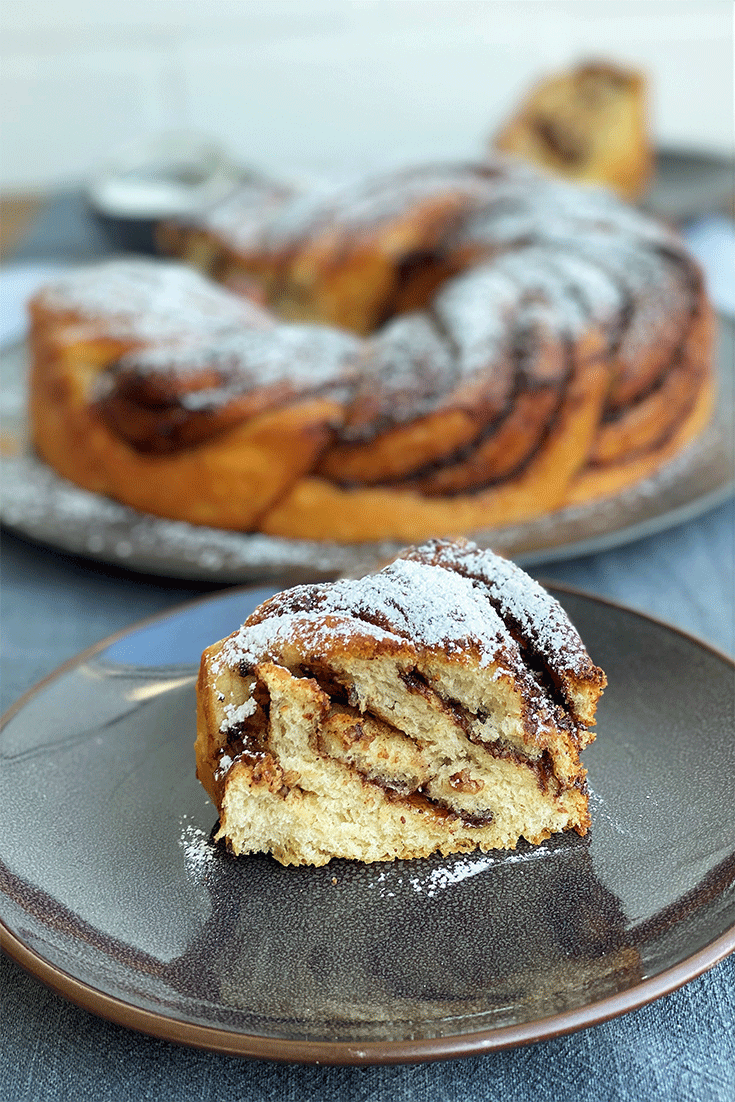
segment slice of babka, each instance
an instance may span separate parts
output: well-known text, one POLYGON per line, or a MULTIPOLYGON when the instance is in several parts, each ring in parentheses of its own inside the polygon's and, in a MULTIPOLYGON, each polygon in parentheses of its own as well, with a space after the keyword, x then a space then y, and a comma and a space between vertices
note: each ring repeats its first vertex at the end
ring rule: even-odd
POLYGON ((362 578, 300 586, 275 595, 254 611, 237 632, 203 652, 198 688, 197 774, 221 813, 219 831, 234 853, 269 852, 282 864, 324 865, 333 857, 372 861, 514 847, 522 837, 533 844, 570 827, 584 835, 590 824, 586 780, 578 752, 591 740, 596 704, 606 683, 560 604, 517 566, 469 542, 438 540, 408 550, 379 572, 362 578))
POLYGON ((584 183, 607 186, 631 203, 644 191, 652 175, 653 159, 647 101, 647 79, 641 72, 604 61, 588 61, 562 72, 542 78, 526 95, 523 102, 495 138, 495 148, 517 156, 551 174, 584 183))

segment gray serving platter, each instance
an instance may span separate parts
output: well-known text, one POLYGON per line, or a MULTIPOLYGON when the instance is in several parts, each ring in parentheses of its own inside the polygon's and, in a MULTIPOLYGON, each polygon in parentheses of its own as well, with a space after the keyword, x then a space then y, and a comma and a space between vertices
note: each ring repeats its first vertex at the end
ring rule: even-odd
MULTIPOLYGON (((150 516, 75 486, 55 474, 28 446, 25 404, 27 349, 22 343, 0 352, 0 373, 3 395, 3 489, 0 501, 0 522, 18 534, 57 549, 145 573, 213 583, 244 583, 277 579, 290 582, 367 571, 396 555, 402 545, 388 542, 347 545, 224 531, 150 516)), ((719 393, 715 415, 700 439, 653 477, 615 497, 561 511, 523 524, 471 533, 475 541, 527 566, 598 552, 647 536, 684 522, 723 502, 735 492, 735 454, 733 450, 733 357, 735 324, 724 316, 719 319, 719 393)))

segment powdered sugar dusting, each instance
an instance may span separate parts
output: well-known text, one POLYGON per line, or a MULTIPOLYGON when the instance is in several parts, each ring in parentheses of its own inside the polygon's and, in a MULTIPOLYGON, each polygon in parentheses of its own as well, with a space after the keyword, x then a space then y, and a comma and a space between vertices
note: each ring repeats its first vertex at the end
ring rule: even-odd
POLYGON ((294 201, 295 191, 287 186, 249 181, 228 196, 193 219, 193 224, 223 239, 229 246, 246 253, 263 247, 264 226, 268 225, 281 207, 289 200, 294 201))
POLYGON ((387 867, 381 870, 369 886, 383 898, 393 898, 398 891, 402 892, 409 888, 418 895, 434 898, 457 884, 480 875, 495 867, 546 859, 551 850, 541 843, 531 849, 519 851, 496 851, 486 854, 457 857, 441 864, 434 863, 420 871, 407 871, 402 864, 387 867))
POLYGON ((104 322, 106 333, 118 338, 151 341, 201 339, 225 332, 272 325, 271 317, 254 303, 233 294, 205 278, 184 264, 140 257, 111 260, 75 269, 45 288, 38 296, 39 303, 48 310, 76 313, 86 320, 104 322))
POLYGON ((459 570, 471 584, 473 579, 482 582, 503 619, 519 626, 523 637, 529 641, 551 670, 562 676, 572 672, 578 677, 591 674, 594 669, 582 641, 560 604, 539 584, 514 563, 472 543, 455 544, 450 541, 433 541, 424 547, 407 554, 421 559, 428 558, 453 576, 459 570))
POLYGON ((374 437, 376 430, 411 422, 441 405, 444 396, 450 397, 457 378, 458 361, 427 314, 417 313, 395 318, 384 327, 368 345, 359 365, 361 377, 351 419, 341 431, 342 439, 358 439, 374 437))
POLYGON ((437 196, 452 195, 458 204, 470 211, 488 202, 491 195, 497 169, 487 164, 439 164, 410 168, 340 183, 335 185, 327 183, 311 189, 280 209, 268 228, 266 239, 269 249, 293 247, 303 239, 316 236, 326 228, 332 231, 336 228, 349 234, 403 216, 425 200, 435 201, 437 196))
POLYGON ((337 623, 327 623, 321 613, 300 613, 298 614, 276 615, 260 623, 243 625, 235 634, 227 639, 220 653, 212 663, 212 669, 215 675, 223 668, 236 669, 242 665, 251 667, 263 661, 278 661, 286 647, 293 646, 295 640, 317 654, 339 641, 347 643, 358 633, 372 638, 377 642, 389 641, 400 643, 400 638, 390 632, 348 617, 337 623))
POLYGON ((322 585, 302 586, 281 593, 256 611, 234 636, 228 639, 216 663, 217 670, 224 666, 254 665, 266 659, 278 660, 285 646, 295 643, 317 655, 333 642, 359 636, 421 648, 439 651, 448 659, 462 659, 468 652, 485 668, 501 660, 521 670, 519 650, 502 620, 469 580, 456 573, 419 561, 400 559, 374 574, 358 579, 344 579, 322 585))
POLYGON ((140 570, 181 578, 244 581, 295 574, 294 580, 316 575, 329 576, 383 560, 400 550, 395 544, 373 544, 360 547, 221 530, 145 514, 98 494, 84 490, 63 479, 31 454, 4 459, 1 507, 2 522, 26 535, 73 553, 93 556, 140 570))
MULTIPOLYGON (((469 398, 462 388, 482 376, 500 412, 508 402, 518 370, 513 358, 514 326, 540 325, 556 336, 577 339, 593 324, 605 328, 626 374, 634 376, 626 398, 646 389, 652 380, 645 376, 636 390, 635 376, 643 359, 659 357, 663 369, 673 355, 691 304, 691 268, 671 231, 600 190, 582 189, 498 162, 423 166, 299 192, 268 182, 252 182, 202 216, 201 223, 230 247, 267 254, 303 248, 325 231, 339 252, 375 228, 414 214, 424 201, 445 212, 437 243, 426 242, 440 256, 469 248, 468 271, 445 282, 432 306, 444 332, 440 335, 426 315, 393 321, 366 343, 323 326, 279 326, 267 312, 213 284, 182 265, 143 258, 115 261, 69 274, 44 291, 40 300, 51 309, 72 310, 105 322, 109 333, 147 344, 190 345, 190 350, 144 350, 131 364, 139 371, 190 370, 203 364, 224 371, 223 385, 184 394, 180 405, 192 413, 221 406, 244 390, 286 382, 296 390, 329 384, 343 372, 347 359, 363 380, 363 394, 377 393, 381 400, 368 404, 373 418, 345 431, 347 439, 365 439, 469 398)), ((349 403, 352 394, 345 391, 338 398, 349 403)))
POLYGON ((189 816, 183 815, 180 821, 181 830, 178 841, 183 852, 188 872, 195 878, 201 877, 214 862, 216 858, 216 847, 212 841, 209 833, 194 825, 185 821, 189 816))
POLYGON ((531 240, 546 242, 573 242, 593 230, 614 239, 623 236, 644 241, 673 241, 674 234, 652 218, 623 203, 603 189, 578 186, 544 176, 528 175, 522 178, 513 171, 501 177, 497 182, 490 201, 465 220, 457 230, 457 241, 462 244, 491 244, 497 248, 531 240))
POLYGON ((225 732, 241 723, 249 716, 255 713, 257 706, 256 702, 253 698, 249 698, 240 705, 235 705, 228 703, 224 705, 224 713, 225 717, 222 722, 220 728, 220 732, 225 732))
POLYGON ((286 384, 289 392, 320 390, 331 384, 340 387, 348 386, 352 366, 362 344, 351 334, 327 326, 281 325, 275 330, 252 330, 226 334, 216 340, 190 342, 186 344, 160 344, 138 350, 121 358, 118 365, 122 371, 131 370, 143 376, 173 375, 185 380, 206 369, 217 374, 219 385, 188 391, 180 396, 180 405, 190 411, 219 407, 236 397, 253 389, 286 384))
POLYGON ((217 768, 214 773, 215 779, 220 780, 225 776, 233 764, 234 759, 228 754, 224 753, 219 759, 217 768))
POLYGON ((495 368, 500 354, 507 348, 508 321, 514 313, 518 302, 518 286, 508 273, 498 269, 497 265, 489 263, 477 267, 445 284, 434 303, 435 312, 451 336, 457 350, 458 371, 464 377, 495 368))

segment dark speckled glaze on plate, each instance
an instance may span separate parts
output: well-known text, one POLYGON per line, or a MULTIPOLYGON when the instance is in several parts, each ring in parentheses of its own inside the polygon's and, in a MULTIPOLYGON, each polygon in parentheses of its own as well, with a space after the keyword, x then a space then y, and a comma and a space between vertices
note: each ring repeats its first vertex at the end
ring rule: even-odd
POLYGON ((598 739, 586 752, 594 825, 588 837, 558 836, 535 848, 368 866, 339 860, 322 869, 285 869, 266 856, 235 859, 210 840, 216 812, 193 775, 194 683, 202 647, 232 631, 270 589, 226 591, 133 629, 68 663, 9 712, 0 739, 0 915, 6 951, 57 991, 102 1016, 161 1037, 232 1054, 274 1059, 352 1064, 425 1060, 478 1053, 568 1032, 644 1004, 699 974, 735 948, 735 741, 733 737, 733 666, 729 660, 677 631, 632 612, 581 594, 555 590, 610 682, 599 711, 598 739))

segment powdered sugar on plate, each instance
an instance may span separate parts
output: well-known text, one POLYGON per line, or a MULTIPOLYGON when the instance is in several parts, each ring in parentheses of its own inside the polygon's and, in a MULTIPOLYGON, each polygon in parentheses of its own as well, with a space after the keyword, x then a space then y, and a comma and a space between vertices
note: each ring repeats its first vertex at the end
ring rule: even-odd
POLYGON ((191 823, 186 822, 188 815, 183 815, 180 821, 179 845, 183 852, 188 873, 196 878, 201 877, 214 862, 217 854, 216 847, 209 833, 191 823))
POLYGON ((534 847, 522 848, 515 851, 496 850, 486 854, 476 854, 445 859, 441 864, 436 864, 437 858, 432 859, 430 867, 425 861, 413 866, 409 863, 399 862, 394 865, 386 865, 368 885, 382 898, 392 898, 410 888, 415 894, 433 898, 462 881, 481 875, 490 869, 501 865, 522 864, 547 858, 552 850, 547 846, 543 844, 534 847))
POLYGON ((38 302, 47 309, 76 315, 86 321, 104 321, 105 331, 116 338, 151 341, 193 338, 200 340, 238 329, 272 325, 270 316, 254 304, 212 283, 187 266, 174 262, 135 256, 72 269, 47 285, 38 295, 38 302))

